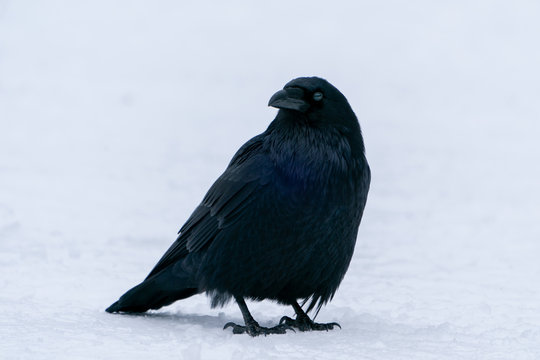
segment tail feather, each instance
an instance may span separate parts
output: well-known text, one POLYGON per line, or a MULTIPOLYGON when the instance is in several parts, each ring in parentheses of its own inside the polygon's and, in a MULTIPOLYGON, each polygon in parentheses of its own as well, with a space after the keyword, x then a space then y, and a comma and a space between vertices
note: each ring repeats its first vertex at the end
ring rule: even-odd
POLYGON ((170 304, 178 300, 186 298, 199 293, 198 288, 190 286, 189 281, 186 281, 180 276, 173 274, 172 267, 166 269, 131 289, 121 296, 119 300, 114 303, 105 310, 110 313, 120 312, 137 313, 144 312, 151 309, 157 309, 170 304))

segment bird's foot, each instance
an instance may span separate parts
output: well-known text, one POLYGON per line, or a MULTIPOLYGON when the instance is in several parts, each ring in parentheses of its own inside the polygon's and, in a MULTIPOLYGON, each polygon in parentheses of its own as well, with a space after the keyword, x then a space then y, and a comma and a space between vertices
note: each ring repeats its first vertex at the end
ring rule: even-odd
POLYGON ((295 331, 290 325, 285 324, 281 324, 271 328, 262 327, 255 321, 247 323, 245 326, 238 325, 232 322, 225 324, 224 330, 230 327, 233 329, 233 334, 242 334, 246 333, 253 337, 261 335, 280 334, 285 334, 286 330, 290 330, 295 331))
POLYGON ((296 328, 302 332, 307 331, 324 331, 333 330, 335 326, 339 327, 341 330, 341 326, 335 322, 329 323, 316 323, 311 320, 308 316, 297 316, 296 320, 289 317, 285 316, 280 319, 280 325, 285 325, 296 328))

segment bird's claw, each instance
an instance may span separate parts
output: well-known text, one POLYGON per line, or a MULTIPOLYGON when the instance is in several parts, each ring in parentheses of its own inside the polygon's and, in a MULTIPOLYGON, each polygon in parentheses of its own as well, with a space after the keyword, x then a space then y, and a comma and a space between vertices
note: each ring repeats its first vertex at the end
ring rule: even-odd
POLYGON ((279 324, 286 324, 290 326, 291 326, 295 324, 295 320, 287 316, 284 316, 280 319, 279 324))
POLYGON ((294 327, 303 332, 306 331, 324 331, 333 330, 335 326, 339 327, 341 330, 341 326, 337 322, 327 323, 326 324, 322 323, 316 323, 307 317, 297 317, 295 320, 287 316, 283 316, 280 320, 279 324, 287 325, 291 327, 294 327))
POLYGON ((280 334, 285 334, 287 330, 291 330, 295 332, 294 328, 287 324, 280 324, 274 327, 270 328, 262 327, 256 322, 248 324, 245 326, 238 325, 232 322, 230 322, 224 325, 223 331, 224 330, 230 327, 232 328, 233 334, 242 334, 246 333, 253 337, 261 335, 280 334))
POLYGON ((232 327, 233 334, 241 334, 246 332, 246 328, 247 327, 238 325, 232 322, 227 322, 223 328, 223 330, 225 330, 230 327, 232 327))

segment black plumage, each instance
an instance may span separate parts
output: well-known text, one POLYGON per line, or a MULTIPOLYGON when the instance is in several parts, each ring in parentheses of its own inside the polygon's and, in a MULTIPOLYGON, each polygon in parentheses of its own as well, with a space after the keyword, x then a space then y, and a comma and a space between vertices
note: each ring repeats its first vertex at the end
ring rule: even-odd
POLYGON ((143 282, 129 291, 108 308, 107 312, 140 312, 161 307, 198 293, 206 292, 212 298, 212 306, 222 305, 233 297, 240 306, 246 325, 226 324, 236 333, 246 332, 253 336, 261 334, 282 333, 293 327, 302 330, 327 330, 338 324, 316 324, 305 314, 314 308, 318 309, 333 297, 350 263, 370 184, 370 170, 364 154, 364 145, 358 121, 346 98, 333 86, 324 79, 311 77, 294 79, 271 98, 269 104, 280 109, 275 119, 265 132, 251 139, 238 150, 225 171, 212 186, 200 204, 179 231, 179 236, 143 282), (273 328, 261 328, 249 314, 244 298, 259 300, 268 299, 293 306, 297 315, 295 320, 285 317, 273 328), (298 303, 298 299, 308 305, 306 313, 298 303))

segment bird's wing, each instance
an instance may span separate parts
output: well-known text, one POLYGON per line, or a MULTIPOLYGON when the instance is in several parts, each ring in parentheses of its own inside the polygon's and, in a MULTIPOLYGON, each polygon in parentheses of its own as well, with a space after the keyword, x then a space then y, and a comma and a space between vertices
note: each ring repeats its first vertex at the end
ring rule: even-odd
POLYGON ((242 216, 249 204, 253 202, 261 188, 270 182, 273 164, 262 149, 262 135, 258 135, 242 146, 235 155, 225 171, 212 186, 202 201, 179 231, 179 236, 159 261, 147 277, 148 279, 162 270, 185 256, 189 253, 198 251, 206 247, 211 243, 218 233, 232 224, 242 216))

